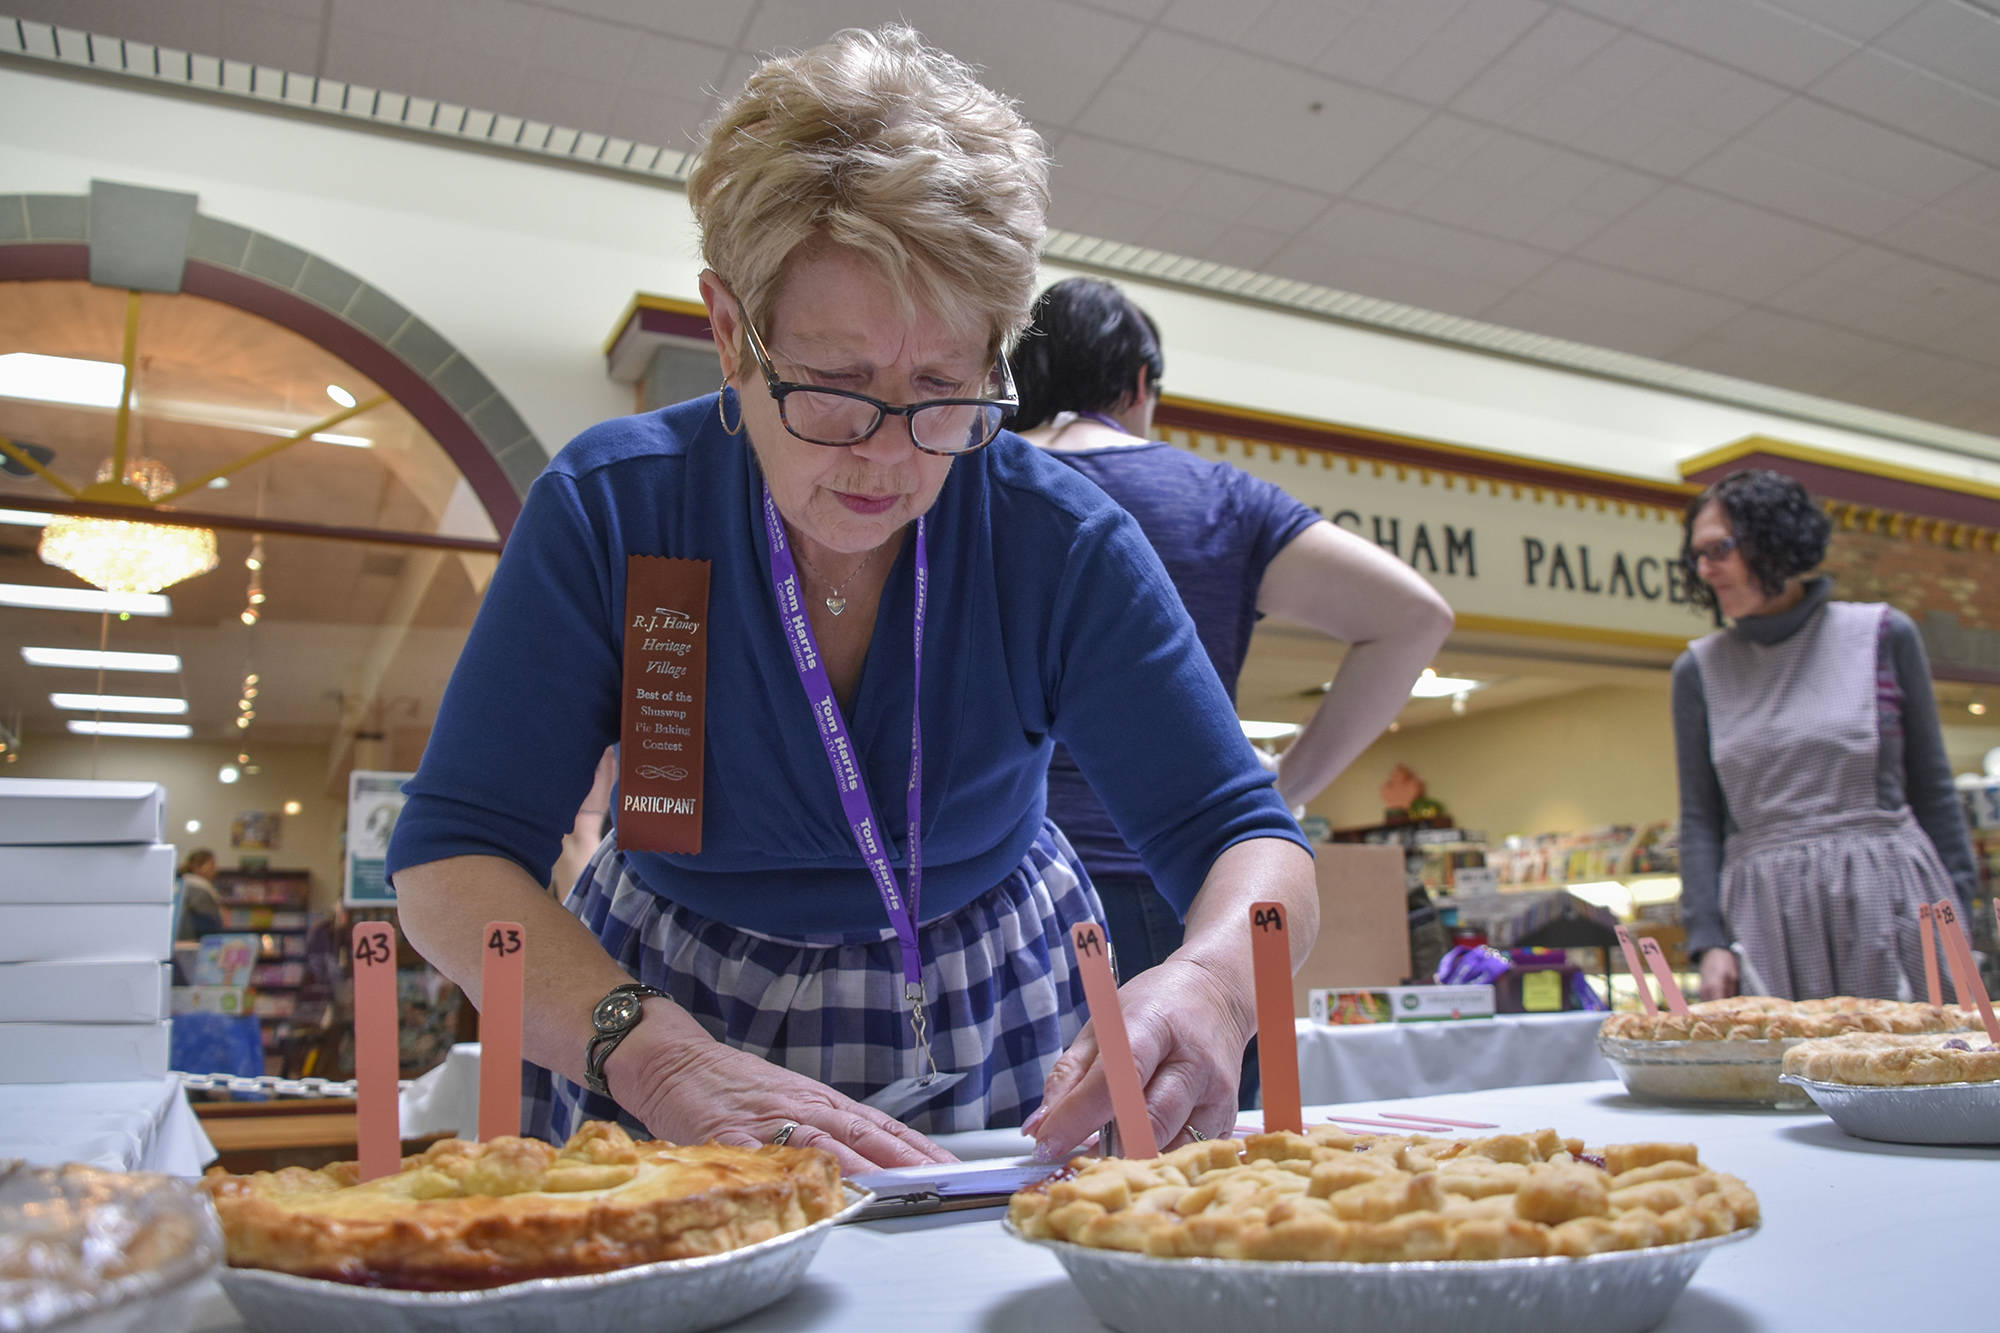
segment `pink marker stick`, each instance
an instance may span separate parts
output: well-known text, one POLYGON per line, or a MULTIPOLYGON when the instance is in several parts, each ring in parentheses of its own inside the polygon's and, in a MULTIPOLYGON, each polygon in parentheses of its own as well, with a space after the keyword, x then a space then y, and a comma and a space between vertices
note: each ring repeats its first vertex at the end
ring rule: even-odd
POLYGON ((1919 908, 1920 927, 1923 961, 1928 1001, 1931 1006, 1938 1007, 1942 1005, 1941 983, 1936 952, 1935 921, 1935 909, 1932 903, 1922 903, 1919 908))
POLYGON ((1377 1112, 1385 1119, 1469 1129, 1498 1129, 1499 1125, 1483 1122, 1473 1122, 1434 1116, 1420 1116, 1389 1112, 1377 1112))
POLYGON ((483 926, 480 1033, 481 1045, 478 1121, 481 1141, 520 1134, 521 1078, 523 1026, 525 931, 517 922, 495 921, 483 926))
POLYGON ((1642 965, 1639 953, 1630 935, 1623 925, 1615 926, 1615 933, 1630 974, 1637 989, 1643 1012, 1649 1015, 1659 1012, 1646 978, 1646 970, 1642 965))
POLYGON ((1158 1149, 1124 1020, 1101 929, 1095 923, 1085 922, 1072 927, 1073 952, 1080 971, 1114 1111, 1114 1118, 1125 1155, 1129 1158, 1157 1157, 1158 1149))
POLYGON ((1293 998, 1291 956, 1285 908, 1276 901, 1259 901, 1249 910, 1265 1125, 1272 1130, 1304 1133, 1293 998))
POLYGON ((357 922, 352 933, 355 1063, 357 1087, 357 1125, 358 1171, 363 1182, 399 1172, 400 1166, 398 1007, 395 931, 387 922, 357 922))
POLYGON ((1649 936, 1639 940, 1640 949, 1660 986, 1663 1000, 1670 1012, 1679 1015, 1688 1014, 1688 1007, 1679 985, 1656 940, 1649 936))
POLYGON ((1990 1043, 2000 1047, 2000 1026, 1982 982, 1963 931, 1957 922, 1955 908, 1950 899, 1936 903, 1935 915, 1952 967, 1959 1002, 1962 1007, 1968 994, 1976 1004, 1990 1043))

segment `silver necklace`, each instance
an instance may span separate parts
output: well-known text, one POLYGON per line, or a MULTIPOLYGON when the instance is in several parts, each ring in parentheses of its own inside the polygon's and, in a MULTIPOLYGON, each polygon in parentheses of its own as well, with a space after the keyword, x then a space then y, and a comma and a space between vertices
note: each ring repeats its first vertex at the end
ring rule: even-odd
MULTIPOLYGON (((832 615, 839 616, 844 612, 848 600, 843 594, 845 588, 872 562, 876 551, 870 551, 853 571, 837 585, 832 585, 831 590, 823 599, 824 604, 832 615)), ((794 544, 794 548, 808 568, 824 586, 831 583, 806 554, 802 546, 794 544)))

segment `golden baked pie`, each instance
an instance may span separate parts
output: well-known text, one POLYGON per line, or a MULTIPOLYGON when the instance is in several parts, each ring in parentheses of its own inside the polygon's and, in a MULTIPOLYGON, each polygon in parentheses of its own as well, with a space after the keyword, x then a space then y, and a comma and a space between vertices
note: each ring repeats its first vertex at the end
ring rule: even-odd
POLYGON ((1290 1261, 1387 1262, 1569 1256, 1661 1246, 1731 1233, 1759 1222, 1758 1199, 1739 1179, 1702 1166, 1693 1144, 1639 1143, 1592 1150, 1551 1130, 1474 1139, 1357 1135, 1317 1125, 1304 1135, 1273 1133, 1195 1143, 1153 1159, 1076 1158, 1068 1172, 1012 1196, 1009 1219, 1022 1235, 1157 1256, 1290 1261))
POLYGON ((1608 1017, 1600 1030, 1603 1037, 1627 1040, 1674 1041, 1763 1040, 1828 1037, 1850 1032, 1919 1033, 1964 1031, 1980 1025, 1976 1012, 1962 1008, 1856 997, 1835 997, 1798 1001, 1765 996, 1744 996, 1692 1004, 1685 1015, 1662 1011, 1654 1014, 1620 1013, 1608 1017))
POLYGON ((1913 1035, 1861 1033, 1804 1041, 1785 1053, 1783 1072, 1817 1082, 1890 1087, 2000 1081, 2000 1051, 1981 1033, 1971 1036, 1940 1033, 1913 1035))
POLYGON ((476 1289, 536 1278, 607 1271, 637 1264, 720 1253, 794 1231, 839 1212, 844 1198, 835 1159, 817 1149, 635 1142, 616 1124, 589 1121, 559 1150, 537 1139, 505 1137, 481 1144, 447 1139, 404 1161, 398 1173, 360 1184, 355 1163, 237 1176, 214 1167, 201 1182, 221 1219, 230 1264, 356 1284, 427 1290, 476 1289))
POLYGON ((222 1245, 213 1219, 197 1194, 182 1181, 162 1174, 113 1172, 76 1164, 55 1168, 33 1167, 17 1160, 0 1161, 0 1329, 35 1329, 63 1325, 160 1296, 209 1271, 221 1259, 222 1245))

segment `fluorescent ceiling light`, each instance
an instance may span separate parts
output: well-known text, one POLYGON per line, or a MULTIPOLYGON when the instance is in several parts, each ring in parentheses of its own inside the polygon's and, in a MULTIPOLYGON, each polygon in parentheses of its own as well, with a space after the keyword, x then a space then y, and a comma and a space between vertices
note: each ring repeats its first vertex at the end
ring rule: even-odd
POLYGON ((171 615, 171 600, 166 594, 113 594, 101 590, 7 583, 0 585, 0 605, 32 609, 72 610, 85 612, 158 616, 171 615))
POLYGON ((29 664, 37 666, 169 673, 181 670, 181 659, 177 654, 88 650, 24 646, 21 650, 22 656, 29 664))
POLYGON ((343 387, 336 384, 328 384, 325 390, 329 398, 343 408, 351 408, 357 405, 357 400, 354 395, 343 387))
POLYGON ((1409 697, 1422 699, 1450 697, 1481 688, 1488 683, 1479 679, 1438 675, 1427 667, 1422 675, 1412 684, 1409 697))
POLYGON ((45 512, 11 509, 0 509, 0 524, 41 527, 46 525, 53 515, 45 512))
POLYGON ((311 440, 349 447, 364 448, 372 448, 372 438, 325 432, 320 432, 311 436, 311 440))
POLYGON ((51 702, 56 708, 81 711, 131 712, 177 715, 188 713, 188 702, 182 698, 157 696, 106 695, 58 692, 50 695, 51 702))
POLYGON ((0 356, 0 396, 91 407, 118 407, 124 387, 124 367, 118 363, 18 352, 0 356))
POLYGON ((192 725, 177 723, 153 723, 114 721, 70 720, 67 725, 71 734, 180 739, 191 738, 193 731, 192 725))
POLYGON ((1246 720, 1240 720, 1240 726, 1245 736, 1252 740, 1272 740, 1288 738, 1299 733, 1302 729, 1299 724, 1246 720))

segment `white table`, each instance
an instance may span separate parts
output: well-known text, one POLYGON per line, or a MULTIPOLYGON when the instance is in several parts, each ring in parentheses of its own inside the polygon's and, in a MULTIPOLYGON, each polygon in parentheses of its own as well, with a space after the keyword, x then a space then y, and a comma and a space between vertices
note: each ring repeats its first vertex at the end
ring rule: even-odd
POLYGON ((1570 1012, 1400 1024, 1328 1025, 1300 1019, 1296 1026, 1302 1098, 1309 1104, 1345 1102, 1369 1098, 1402 1098, 1515 1086, 1609 1079, 1615 1073, 1596 1050, 1596 1034, 1605 1015, 1600 1012, 1570 1012))
MULTIPOLYGON (((1947 1149, 1874 1144, 1848 1138, 1816 1112, 1736 1112, 1657 1107, 1630 1100, 1616 1081, 1498 1089, 1330 1109, 1362 1114, 1387 1108, 1498 1122, 1510 1129, 1556 1128, 1598 1144, 1661 1139, 1696 1142, 1706 1162, 1744 1177, 1763 1201, 1763 1233, 1710 1254, 1662 1326, 1668 1333, 1869 1330, 1909 1327, 1991 1328, 1994 1305, 1986 1282, 1994 1181, 2000 1180, 2000 1149, 1947 1149)), ((785 1300, 730 1327, 743 1333, 881 1333, 885 1329, 923 1327, 937 1333, 1047 1333, 1101 1329, 1053 1257, 1002 1233, 997 1209, 840 1227, 831 1235, 803 1285, 785 1300)), ((240 1333, 241 1325, 217 1286, 209 1292, 196 1325, 203 1333, 240 1333)), ((980 1146, 1003 1146, 999 1135, 984 1135, 980 1146)))
POLYGON ((114 1170, 144 1170, 193 1177, 217 1156, 176 1076, 128 1082, 47 1084, 0 1084, 0 1158, 17 1157, 42 1165, 79 1162, 114 1170))

